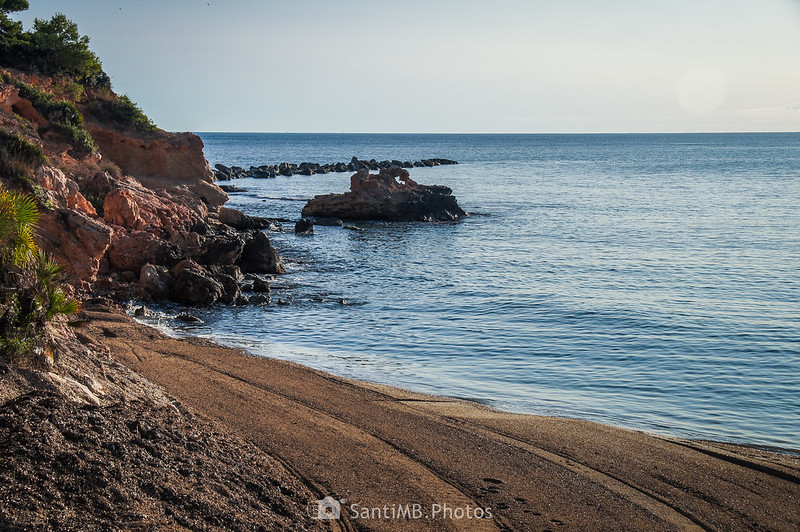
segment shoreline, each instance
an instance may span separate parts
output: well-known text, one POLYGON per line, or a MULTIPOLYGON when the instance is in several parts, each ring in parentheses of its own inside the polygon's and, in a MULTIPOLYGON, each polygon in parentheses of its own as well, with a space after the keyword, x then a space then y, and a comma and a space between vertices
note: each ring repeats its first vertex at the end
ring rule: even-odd
MULTIPOLYGON (((557 412, 553 413, 527 411, 523 409, 504 408, 494 404, 494 399, 478 399, 415 389, 409 384, 408 386, 376 381, 368 377, 342 375, 334 369, 319 368, 309 363, 267 354, 260 354, 250 351, 247 347, 239 346, 215 339, 209 334, 196 334, 176 328, 168 324, 150 323, 146 319, 138 318, 125 311, 128 316, 143 326, 151 327, 168 336, 177 340, 197 338, 209 341, 224 348, 241 351, 248 356, 286 362, 366 386, 384 386, 390 389, 402 390, 410 393, 466 402, 507 414, 524 415, 591 422, 625 430, 644 433, 655 437, 669 438, 721 445, 729 445, 800 457, 800 447, 796 448, 757 442, 738 441, 731 439, 717 439, 709 435, 684 435, 670 432, 666 429, 662 432, 648 426, 630 426, 616 422, 612 419, 598 419, 574 414, 557 412)), ((170 320, 164 315, 165 322, 170 320)), ((153 308, 148 306, 148 310, 153 311, 153 308)))
POLYGON ((800 458, 748 446, 666 437, 580 420, 503 412, 475 402, 435 396, 339 377, 291 362, 257 356, 195 337, 176 339, 117 310, 90 307, 84 331, 109 347, 113 357, 195 410, 231 428, 316 487, 318 496, 329 495, 364 508, 411 504, 493 509, 493 519, 432 519, 410 520, 345 518, 344 522, 376 530, 519 529, 556 527, 560 530, 603 528, 664 530, 769 528, 788 531, 800 525, 800 510, 792 501, 800 499, 800 458))

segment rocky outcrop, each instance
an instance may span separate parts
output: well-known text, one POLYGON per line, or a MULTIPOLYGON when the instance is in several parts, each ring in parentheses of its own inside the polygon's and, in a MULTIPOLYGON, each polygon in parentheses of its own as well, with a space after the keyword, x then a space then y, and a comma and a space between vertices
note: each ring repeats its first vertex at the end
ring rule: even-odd
POLYGON ((407 168, 420 167, 429 167, 458 164, 455 160, 440 158, 423 159, 417 162, 394 160, 386 160, 378 161, 374 159, 366 160, 360 160, 354 156, 348 164, 343 162, 322 164, 316 163, 304 162, 297 164, 284 162, 276 165, 251 166, 248 170, 237 166, 228 167, 221 164, 216 164, 213 170, 216 180, 228 180, 247 177, 260 178, 274 178, 280 176, 327 174, 333 172, 353 172, 363 169, 376 171, 393 167, 407 168))
POLYGON ((45 202, 53 207, 71 209, 79 211, 92 217, 97 216, 96 209, 84 196, 80 191, 79 186, 74 180, 67 178, 63 171, 57 168, 45 165, 38 168, 35 173, 34 181, 42 187, 46 196, 45 202))
POLYGON ((352 176, 350 192, 343 194, 331 194, 313 197, 302 210, 303 217, 337 218, 355 220, 422 221, 454 221, 466 215, 452 195, 452 191, 449 187, 430 185, 419 185, 411 179, 407 170, 397 167, 380 170, 379 174, 370 174, 367 169, 360 170, 352 176))
POLYGON ((160 195, 143 187, 120 187, 112 190, 106 195, 103 205, 103 216, 108 223, 118 225, 132 230, 153 229, 161 229, 169 232, 182 231, 191 231, 205 224, 205 219, 208 214, 205 205, 190 198, 172 198, 167 195, 160 195))
MULTIPOLYGON (((87 91, 81 100, 72 102, 83 115, 83 124, 99 150, 73 150, 68 136, 46 134, 47 119, 32 101, 21 97, 14 80, 21 81, 63 99, 68 92, 61 81, 3 69, 0 84, 0 129, 10 138, 17 137, 31 143, 32 157, 45 162, 24 169, 28 179, 6 182, 17 175, 0 175, 3 184, 36 196, 42 210, 37 239, 42 248, 67 267, 68 281, 82 292, 122 298, 171 299, 188 304, 245 303, 240 289, 244 279, 239 265, 248 272, 283 273, 283 266, 267 235, 262 232, 276 220, 248 216, 236 210, 222 207, 228 195, 213 183, 213 174, 203 155, 202 139, 189 133, 174 134, 153 128, 135 126, 107 110, 114 102, 114 94, 87 91)), ((284 164, 283 171, 290 172, 292 167, 284 164)))
POLYGON ((151 298, 155 300, 161 300, 170 298, 173 292, 175 280, 168 268, 164 266, 149 264, 145 264, 140 271, 136 296, 151 298))
POLYGON ((170 266, 175 264, 185 255, 178 246, 150 232, 141 230, 135 231, 117 230, 114 235, 106 257, 112 269, 121 272, 139 272, 146 263, 170 266))
POLYGON ((242 284, 244 277, 239 266, 231 265, 218 266, 212 265, 205 268, 212 274, 215 280, 223 286, 223 293, 219 300, 220 302, 228 304, 242 304, 247 302, 242 295, 242 284))
POLYGON ((198 257, 200 262, 207 265, 232 265, 241 257, 245 247, 245 241, 238 233, 231 235, 222 235, 209 240, 202 252, 198 257))
POLYGON ((203 154, 203 144, 200 138, 190 133, 182 133, 178 134, 159 131, 148 133, 134 133, 111 129, 90 121, 86 125, 102 155, 117 164, 124 174, 134 176, 146 187, 155 190, 165 190, 174 195, 181 195, 197 198, 207 205, 210 210, 215 211, 227 201, 227 194, 213 183, 213 174, 203 154))
POLYGON ((95 281, 105 255, 111 244, 114 232, 110 227, 80 211, 71 209, 56 209, 43 212, 39 217, 38 244, 65 266, 71 283, 89 289, 89 284, 95 281))

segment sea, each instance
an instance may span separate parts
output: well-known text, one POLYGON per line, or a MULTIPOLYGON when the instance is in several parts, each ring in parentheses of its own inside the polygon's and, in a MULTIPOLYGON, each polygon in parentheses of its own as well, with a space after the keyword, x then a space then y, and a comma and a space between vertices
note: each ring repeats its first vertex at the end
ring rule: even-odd
MULTIPOLYGON (((204 323, 182 326, 171 319, 181 308, 165 306, 159 323, 175 334, 203 336, 265 356, 289 360, 343 376, 476 401, 507 411, 579 418, 671 436, 800 449, 800 134, 449 135, 200 133, 209 162, 246 167, 285 162, 348 163, 351 158, 385 160, 455 159, 460 165, 410 169, 415 182, 450 186, 468 217, 456 223, 357 222, 358 230, 316 225, 313 236, 295 235, 292 222, 268 232, 288 271, 273 282, 271 305, 191 309, 204 323)), ((306 201, 315 195, 349 190, 349 172, 267 179, 248 178, 227 182, 245 190, 230 194, 229 205, 252 215, 297 220, 306 201)))

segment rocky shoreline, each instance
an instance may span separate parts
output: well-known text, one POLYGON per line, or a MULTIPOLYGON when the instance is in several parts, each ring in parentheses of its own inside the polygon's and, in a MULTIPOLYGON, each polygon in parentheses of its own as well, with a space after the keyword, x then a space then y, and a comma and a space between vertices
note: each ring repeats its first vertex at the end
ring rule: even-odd
MULTIPOLYGON (((90 92, 71 103, 83 114, 85 132, 93 138, 97 150, 80 150, 50 127, 50 121, 10 78, 61 94, 64 81, 3 68, 0 83, 0 127, 9 146, 41 153, 23 176, 3 175, 3 185, 36 197, 40 212, 36 242, 66 266, 72 294, 84 301, 81 313, 47 324, 45 348, 16 365, 0 358, 0 479, 0 528, 12 530, 104 530, 118 527, 134 530, 437 530, 592 529, 602 525, 621 530, 797 529, 800 467, 796 458, 733 446, 672 440, 581 421, 508 414, 461 401, 351 381, 284 362, 257 358, 198 339, 176 340, 132 320, 108 299, 168 299, 187 305, 269 303, 270 276, 284 272, 283 264, 265 231, 275 220, 251 217, 224 206, 228 196, 215 182, 198 136, 123 125, 96 112, 99 95, 90 92), (314 520, 314 501, 330 495, 374 508, 391 503, 481 508, 486 519, 357 520, 345 507, 342 521, 314 520)), ((351 196, 329 197, 327 207, 350 203, 344 217, 366 197, 366 209, 389 204, 416 218, 456 219, 463 214, 447 188, 416 185, 401 164, 354 160, 351 196)), ((285 174, 325 172, 308 164, 282 166, 285 174)), ((299 223, 296 232, 313 232, 313 225, 299 223)))
POLYGON ((240 178, 275 178, 279 176, 310 175, 331 173, 356 172, 360 170, 370 170, 375 171, 394 167, 403 168, 417 168, 459 164, 455 160, 440 158, 433 158, 416 161, 385 160, 379 161, 374 159, 366 160, 360 160, 355 156, 347 163, 341 162, 323 164, 304 162, 298 164, 285 162, 273 165, 250 166, 249 170, 236 166, 229 167, 222 164, 216 164, 213 170, 216 179, 224 181, 240 178))

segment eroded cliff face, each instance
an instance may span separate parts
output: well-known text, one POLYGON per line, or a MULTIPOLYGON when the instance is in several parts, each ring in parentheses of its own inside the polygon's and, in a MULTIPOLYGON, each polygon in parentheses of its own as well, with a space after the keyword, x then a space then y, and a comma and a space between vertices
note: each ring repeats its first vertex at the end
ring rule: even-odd
POLYGON ((213 213, 228 200, 226 193, 213 184, 214 177, 207 161, 204 157, 202 139, 191 133, 169 133, 162 131, 143 133, 111 129, 95 121, 87 121, 86 126, 104 158, 113 161, 125 175, 134 176, 143 186, 152 190, 165 190, 172 194, 187 193, 197 196, 213 213))
POLYGON ((237 229, 219 221, 219 212, 228 195, 213 183, 213 174, 203 154, 203 140, 190 133, 171 133, 161 130, 129 127, 93 114, 93 98, 114 99, 114 94, 84 94, 76 106, 83 113, 83 127, 92 137, 96 150, 78 150, 70 139, 51 126, 40 103, 22 97, 15 83, 22 81, 55 96, 56 100, 68 100, 58 81, 4 69, 0 87, 0 130, 41 148, 46 156, 27 177, 3 176, 5 184, 37 196, 41 211, 37 243, 67 267, 68 282, 81 291, 188 301, 181 291, 200 293, 189 302, 213 303, 218 300, 241 303, 248 299, 241 295, 242 269, 258 274, 281 273, 283 269, 276 251, 260 229, 266 224, 251 221, 237 229), (191 276, 175 269, 176 265, 192 260, 191 276))

